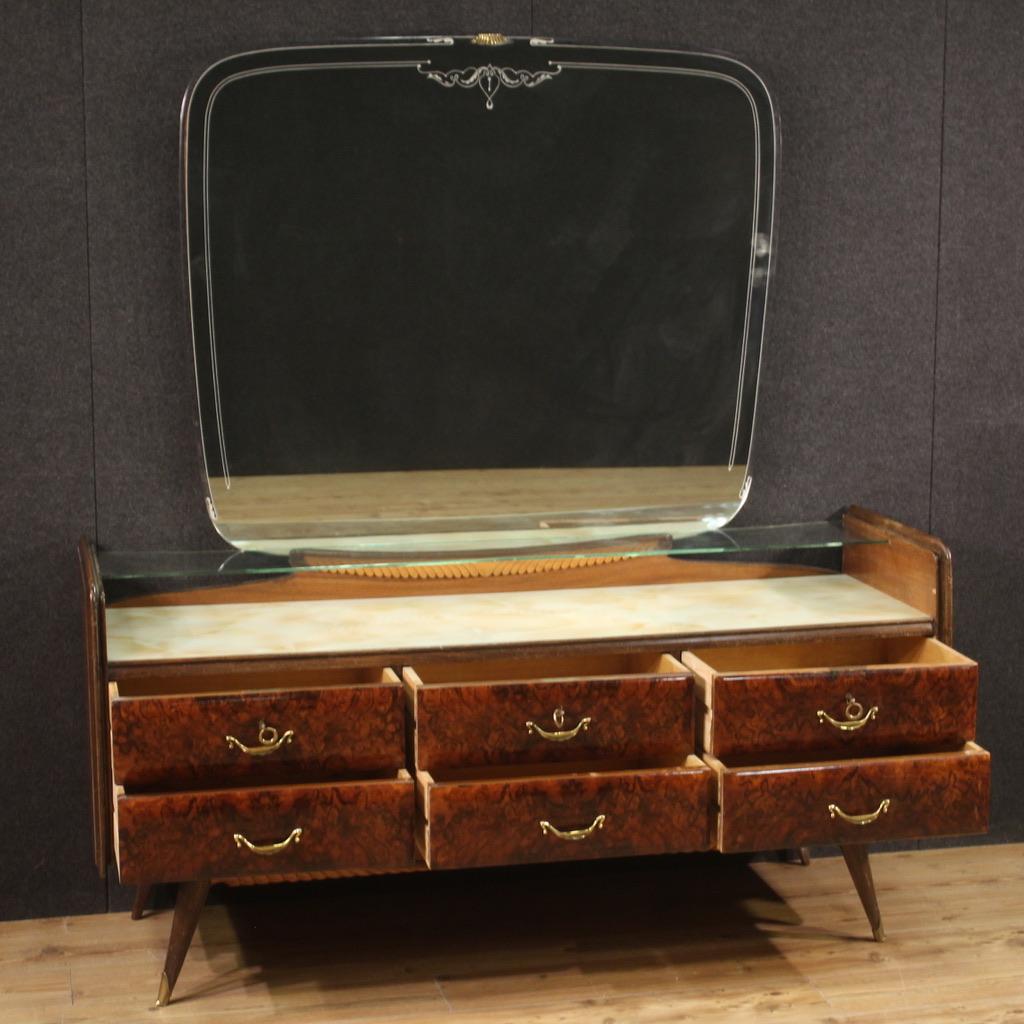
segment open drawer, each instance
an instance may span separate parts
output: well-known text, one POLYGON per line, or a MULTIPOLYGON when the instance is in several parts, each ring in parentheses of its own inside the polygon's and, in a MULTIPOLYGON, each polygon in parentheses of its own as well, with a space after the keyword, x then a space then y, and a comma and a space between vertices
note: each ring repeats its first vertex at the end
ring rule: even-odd
POLYGON ((986 832, 989 823, 990 754, 972 742, 955 752, 928 753, 828 762, 744 766, 706 754, 704 759, 717 772, 719 813, 717 847, 724 852, 771 850, 821 844, 844 844, 986 832))
POLYGON ((265 673, 212 672, 194 677, 156 672, 109 683, 113 779, 128 790, 199 788, 334 779, 353 774, 397 769, 405 765, 404 701, 401 684, 392 669, 338 669, 298 672, 268 666, 265 673))
POLYGON ((454 868, 693 851, 710 849, 713 773, 700 759, 690 755, 679 766, 603 771, 576 770, 542 775, 535 769, 506 772, 500 779, 470 772, 446 773, 417 772, 422 854, 431 868, 454 868))
POLYGON ((975 736, 978 685, 978 665, 935 639, 871 637, 784 644, 764 644, 690 649, 681 658, 695 676, 698 699, 704 708, 704 749, 719 757, 784 752, 790 760, 798 753, 844 757, 895 749, 956 749, 975 736))
POLYGON ((481 660, 409 667, 402 670, 415 723, 415 763, 418 769, 439 769, 485 765, 576 762, 597 759, 654 759, 678 763, 694 750, 693 678, 677 659, 668 655, 623 653, 608 655, 481 660))
POLYGON ((129 796, 115 792, 115 849, 121 883, 132 884, 199 879, 220 879, 316 871, 408 868, 415 863, 414 826, 415 800, 413 779, 403 768, 388 778, 327 784, 129 796))

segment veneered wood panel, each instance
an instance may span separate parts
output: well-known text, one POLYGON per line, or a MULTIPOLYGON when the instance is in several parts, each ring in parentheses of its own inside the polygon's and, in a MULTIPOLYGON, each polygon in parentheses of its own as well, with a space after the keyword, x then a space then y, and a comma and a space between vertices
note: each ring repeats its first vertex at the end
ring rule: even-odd
POLYGON ((956 748, 973 739, 977 712, 978 672, 974 663, 920 666, 882 666, 804 672, 716 676, 712 686, 709 752, 721 757, 741 754, 785 752, 792 756, 806 751, 841 757, 855 757, 886 749, 956 748), (847 695, 852 695, 861 707, 857 717, 866 723, 859 729, 844 731, 817 714, 821 711, 846 725, 847 695))
POLYGON ((353 868, 401 868, 413 865, 414 784, 404 771, 396 781, 379 780, 318 785, 119 797, 117 804, 117 838, 121 882, 126 884, 251 876, 271 871, 284 873, 353 868), (300 827, 301 838, 274 856, 257 855, 233 839, 237 832, 255 844, 279 843, 300 827))
POLYGON ((465 782, 434 782, 429 775, 420 775, 427 824, 425 838, 428 862, 432 868, 470 867, 704 850, 710 847, 710 811, 713 774, 693 758, 691 766, 647 771, 573 774, 517 779, 500 779, 465 782), (602 825, 578 841, 561 839, 541 827, 542 820, 562 831, 589 829, 603 816, 602 825))
POLYGON ((694 749, 692 678, 688 675, 637 677, 449 685, 444 684, 416 685, 412 689, 416 727, 416 767, 429 769, 463 766, 561 762, 608 758, 682 759, 694 749), (576 731, 570 740, 546 740, 538 730, 563 734, 576 731), (566 714, 560 727, 552 717, 560 707, 566 714))
POLYGON ((128 788, 180 789, 336 779, 354 773, 401 768, 405 763, 405 714, 402 687, 392 675, 393 682, 374 685, 328 687, 320 689, 167 697, 111 697, 110 712, 114 781, 128 788), (269 753, 262 753, 259 735, 261 721, 277 732, 278 747, 269 753), (229 735, 257 752, 250 755, 226 740, 229 735))
POLYGON ((709 757, 719 772, 720 813, 719 850, 730 852, 779 849, 818 844, 843 844, 985 832, 988 824, 990 764, 989 754, 970 743, 961 753, 908 756, 816 764, 786 765, 731 769, 709 757), (833 804, 849 815, 873 814, 888 799, 887 809, 868 825, 852 824, 829 810, 833 804))

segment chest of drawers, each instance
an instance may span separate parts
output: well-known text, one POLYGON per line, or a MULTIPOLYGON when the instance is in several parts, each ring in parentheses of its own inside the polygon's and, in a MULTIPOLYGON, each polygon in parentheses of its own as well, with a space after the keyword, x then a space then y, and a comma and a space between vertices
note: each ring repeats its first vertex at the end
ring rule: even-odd
POLYGON ((96 850, 100 871, 113 861, 122 882, 138 886, 142 901, 153 883, 179 882, 179 897, 158 1002, 168 1002, 210 884, 250 882, 717 850, 727 853, 838 844, 846 858, 876 938, 884 934, 866 853, 869 842, 984 832, 987 826, 990 757, 974 741, 979 667, 950 646, 949 556, 938 542, 870 513, 847 512, 847 528, 883 532, 887 543, 845 553, 844 573, 828 575, 756 568, 752 579, 714 579, 716 568, 700 567, 701 580, 611 587, 447 595, 442 623, 432 597, 394 598, 265 601, 265 591, 196 592, 106 605, 94 555, 83 545, 96 850), (390 649, 380 643, 380 630, 407 621, 390 649), (552 621, 553 600, 581 614, 552 621), (205 640, 194 631, 197 618, 208 625, 205 640), (363 625, 354 633, 345 608, 363 625), (679 625, 667 634, 664 615, 679 625))

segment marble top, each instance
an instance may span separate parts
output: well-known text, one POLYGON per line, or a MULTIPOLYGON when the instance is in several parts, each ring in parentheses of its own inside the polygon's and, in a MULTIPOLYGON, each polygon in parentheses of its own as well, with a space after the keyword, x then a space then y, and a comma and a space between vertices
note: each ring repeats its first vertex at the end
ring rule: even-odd
POLYGON ((109 608, 106 613, 108 662, 113 663, 198 660, 285 655, 349 654, 517 644, 658 637, 707 637, 713 634, 930 622, 929 616, 847 575, 833 575, 478 594, 124 608, 109 608))

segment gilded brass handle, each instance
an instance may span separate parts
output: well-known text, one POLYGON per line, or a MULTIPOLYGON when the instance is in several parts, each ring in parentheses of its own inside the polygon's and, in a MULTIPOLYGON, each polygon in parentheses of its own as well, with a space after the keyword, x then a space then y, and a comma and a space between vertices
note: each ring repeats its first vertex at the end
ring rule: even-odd
POLYGON ((303 831, 302 827, 297 827, 282 841, 266 845, 253 844, 250 840, 240 833, 234 833, 233 838, 236 846, 241 850, 243 846, 253 853, 264 856, 272 856, 282 852, 293 843, 299 844, 303 831))
POLYGON ((588 838, 604 826, 606 819, 605 814, 599 814, 589 827, 565 831, 559 829, 546 820, 540 820, 539 825, 544 835, 552 835, 559 839, 567 841, 581 841, 588 838))
POLYGON ((846 694, 847 703, 844 709, 845 720, 837 720, 820 708, 817 712, 817 718, 821 724, 827 723, 844 732, 858 731, 879 715, 879 706, 872 706, 865 712, 863 705, 858 702, 852 694, 846 694))
POLYGON ((863 826, 873 823, 883 814, 888 812, 892 801, 888 798, 884 798, 875 811, 866 814, 852 815, 845 812, 836 804, 830 803, 828 807, 830 818, 834 819, 838 817, 847 822, 854 825, 863 826))
POLYGON ((233 736, 229 735, 225 737, 227 744, 250 756, 264 756, 275 752, 285 744, 290 744, 295 736, 293 730, 287 730, 279 736, 277 730, 260 719, 258 737, 259 746, 249 747, 233 736))
POLYGON ((525 723, 527 731, 545 740, 556 742, 565 742, 573 739, 582 731, 588 731, 592 720, 590 716, 582 718, 573 729, 564 729, 565 709, 559 706, 553 713, 552 717, 557 731, 548 731, 530 720, 525 723))

